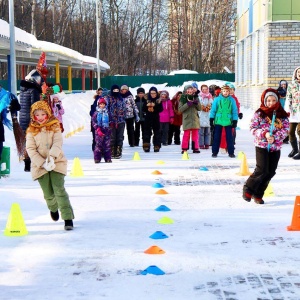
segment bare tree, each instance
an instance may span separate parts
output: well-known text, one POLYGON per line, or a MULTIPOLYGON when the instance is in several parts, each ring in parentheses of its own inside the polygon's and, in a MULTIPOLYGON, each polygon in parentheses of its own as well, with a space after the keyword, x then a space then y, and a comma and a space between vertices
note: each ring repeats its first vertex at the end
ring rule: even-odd
POLYGON ((223 70, 224 65, 230 63, 233 70, 234 56, 233 50, 234 36, 234 24, 236 9, 236 5, 234 0, 224 0, 221 6, 219 0, 169 0, 170 11, 169 32, 171 42, 170 45, 170 53, 172 54, 171 63, 173 68, 188 68, 196 70, 200 72, 219 72, 223 70))
POLYGON ((6 0, 0 0, 0 19, 6 19, 8 15, 8 1, 6 0))
MULTIPOLYGON (((110 74, 147 75, 163 74, 170 70, 186 68, 196 70, 200 72, 222 72, 224 65, 234 70, 234 22, 236 10, 235 0, 224 0, 220 6, 220 0, 101 0, 102 5, 100 29, 101 33, 100 46, 100 58, 110 65, 110 74)), ((95 56, 97 43, 96 34, 95 0, 15 0, 15 23, 17 27, 32 33, 39 39, 49 41, 78 51, 84 55, 95 56)), ((8 20, 8 13, 7 0, 0 0, 0 16, 4 19, 8 20)))

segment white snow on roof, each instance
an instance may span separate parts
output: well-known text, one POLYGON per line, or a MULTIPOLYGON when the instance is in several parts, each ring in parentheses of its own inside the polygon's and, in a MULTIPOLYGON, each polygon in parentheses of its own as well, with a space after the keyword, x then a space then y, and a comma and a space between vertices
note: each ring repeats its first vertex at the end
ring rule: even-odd
MULTIPOLYGON (((15 41, 17 42, 26 44, 31 46, 34 47, 36 46, 37 40, 35 36, 19 28, 15 27, 15 41)), ((10 37, 9 23, 1 19, 0 20, 0 35, 6 37, 8 40, 10 37)))
POLYGON ((37 46, 36 48, 41 50, 42 51, 47 52, 58 53, 69 57, 74 58, 78 60, 83 60, 83 55, 76 51, 63 46, 58 45, 50 42, 44 41, 39 41, 37 42, 37 46))
MULTIPOLYGON (((97 64, 97 58, 89 56, 83 56, 83 63, 90 63, 97 64)), ((105 62, 101 60, 99 60, 100 62, 100 66, 104 67, 102 68, 110 69, 110 66, 105 62)))
MULTIPOLYGON (((30 46, 34 49, 40 50, 44 52, 50 52, 58 54, 81 61, 83 64, 88 63, 97 64, 97 59, 93 57, 83 55, 77 51, 60 45, 45 41, 41 41, 37 40, 35 36, 19 28, 15 27, 15 42, 22 43, 30 46)), ((1 19, 0 20, 0 36, 1 36, 7 39, 10 39, 9 23, 1 19)), ((110 69, 110 66, 102 60, 98 60, 100 61, 100 66, 105 69, 110 69)))

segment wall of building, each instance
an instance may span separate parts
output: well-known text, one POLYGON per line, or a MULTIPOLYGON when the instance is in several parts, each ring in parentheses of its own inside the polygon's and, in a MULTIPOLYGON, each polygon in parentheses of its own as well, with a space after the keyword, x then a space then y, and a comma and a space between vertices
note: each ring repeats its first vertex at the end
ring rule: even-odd
POLYGON ((300 21, 300 1, 298 0, 272 0, 272 21, 287 20, 295 20, 300 21))
POLYGON ((293 71, 297 66, 300 66, 300 0, 237 0, 237 30, 236 57, 236 94, 243 105, 253 108, 257 108, 260 103, 260 96, 263 90, 269 87, 277 88, 279 80, 284 79, 290 82, 293 71))
POLYGON ((260 96, 263 90, 269 87, 277 88, 280 80, 284 79, 291 83, 292 73, 297 66, 300 66, 300 57, 299 53, 300 47, 300 22, 285 21, 279 22, 271 22, 266 24, 236 44, 236 93, 242 105, 253 108, 257 108, 260 103, 260 96))
POLYGON ((237 0, 237 40, 242 40, 248 35, 260 28, 262 25, 271 20, 270 16, 268 16, 269 6, 272 4, 267 3, 266 5, 266 0, 237 0))

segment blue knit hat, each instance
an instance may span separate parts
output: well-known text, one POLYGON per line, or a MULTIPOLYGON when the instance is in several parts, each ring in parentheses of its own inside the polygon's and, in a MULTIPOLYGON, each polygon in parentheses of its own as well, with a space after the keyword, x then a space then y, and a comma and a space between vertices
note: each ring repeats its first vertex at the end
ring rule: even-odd
POLYGON ((198 89, 198 86, 196 82, 193 82, 191 85, 192 87, 198 89))
POLYGON ((226 85, 230 87, 230 89, 234 89, 235 91, 235 87, 234 84, 231 83, 231 82, 227 82, 223 85, 226 85))

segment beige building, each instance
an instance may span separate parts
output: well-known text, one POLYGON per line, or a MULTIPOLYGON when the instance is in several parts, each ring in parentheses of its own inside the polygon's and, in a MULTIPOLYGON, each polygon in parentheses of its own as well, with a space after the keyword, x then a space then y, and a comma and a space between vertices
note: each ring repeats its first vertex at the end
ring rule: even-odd
POLYGON ((284 79, 290 82, 294 68, 300 65, 300 0, 237 0, 237 41, 235 49, 236 57, 235 84, 236 82, 236 94, 243 106, 254 108, 258 108, 260 101, 260 96, 263 90, 269 87, 277 88, 280 80, 284 79))

